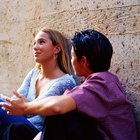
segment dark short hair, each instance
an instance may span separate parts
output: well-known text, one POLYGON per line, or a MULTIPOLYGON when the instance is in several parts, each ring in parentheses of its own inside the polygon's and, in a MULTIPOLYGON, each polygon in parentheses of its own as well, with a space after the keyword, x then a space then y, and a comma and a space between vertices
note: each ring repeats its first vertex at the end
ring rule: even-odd
POLYGON ((112 45, 111 44, 107 37, 101 33, 92 29, 87 29, 89 30, 85 30, 78 32, 76 32, 72 40, 73 40, 73 44, 74 50, 78 60, 79 61, 81 60, 82 56, 85 56, 87 59, 89 63, 89 68, 94 72, 98 72, 107 71, 110 67, 111 59, 113 51, 112 45))

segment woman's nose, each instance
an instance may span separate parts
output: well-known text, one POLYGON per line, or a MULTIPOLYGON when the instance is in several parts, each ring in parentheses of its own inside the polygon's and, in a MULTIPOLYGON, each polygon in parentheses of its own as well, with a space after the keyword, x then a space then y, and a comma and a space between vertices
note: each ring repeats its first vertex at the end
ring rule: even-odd
POLYGON ((34 44, 33 49, 36 50, 39 48, 37 44, 34 44))

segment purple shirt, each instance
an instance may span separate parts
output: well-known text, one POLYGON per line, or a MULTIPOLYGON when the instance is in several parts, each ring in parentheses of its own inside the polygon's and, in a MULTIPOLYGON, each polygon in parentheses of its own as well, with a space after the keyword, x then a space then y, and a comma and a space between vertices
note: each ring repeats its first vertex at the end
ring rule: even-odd
POLYGON ((131 105, 129 101, 127 99, 125 95, 125 93, 117 77, 109 72, 101 72, 97 73, 94 73, 89 76, 82 84, 69 91, 66 91, 65 94, 67 94, 72 97, 75 101, 77 105, 77 110, 90 116, 91 116, 96 119, 99 124, 100 129, 103 134, 104 132, 105 138, 107 140, 136 140, 136 127, 131 105))

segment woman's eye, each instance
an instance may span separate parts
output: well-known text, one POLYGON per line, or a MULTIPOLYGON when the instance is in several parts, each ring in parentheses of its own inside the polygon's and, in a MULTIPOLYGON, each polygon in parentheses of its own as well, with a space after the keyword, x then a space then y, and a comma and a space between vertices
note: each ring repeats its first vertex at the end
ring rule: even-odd
POLYGON ((44 44, 46 42, 44 41, 40 41, 40 44, 44 44))

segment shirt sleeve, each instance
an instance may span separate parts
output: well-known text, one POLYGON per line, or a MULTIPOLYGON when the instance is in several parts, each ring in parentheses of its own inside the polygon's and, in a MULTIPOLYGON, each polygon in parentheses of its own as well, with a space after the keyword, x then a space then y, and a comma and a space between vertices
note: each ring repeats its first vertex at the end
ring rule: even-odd
POLYGON ((26 76, 21 85, 17 91, 21 94, 25 96, 27 99, 27 97, 29 90, 31 82, 32 75, 33 73, 33 68, 26 76))
POLYGON ((77 107, 77 109, 78 111, 86 114, 92 117, 97 118, 104 119, 102 118, 106 117, 108 110, 108 102, 104 97, 104 96, 97 91, 92 87, 88 86, 85 84, 86 85, 81 85, 76 87, 73 89, 69 91, 67 91, 64 93, 72 97, 76 103, 77 107))

